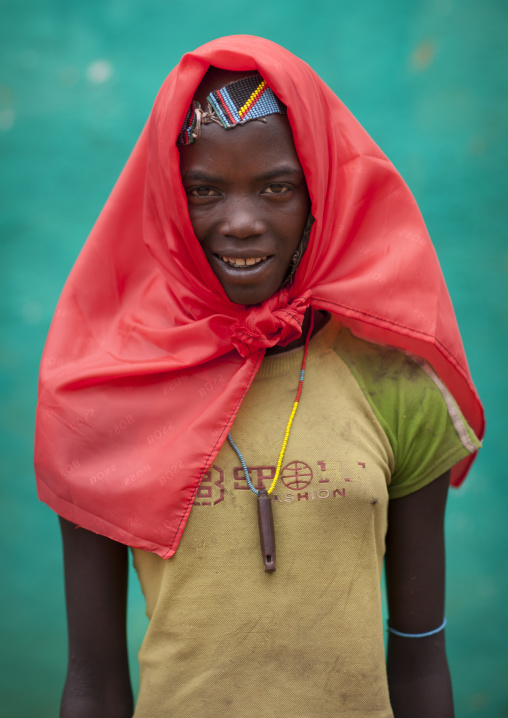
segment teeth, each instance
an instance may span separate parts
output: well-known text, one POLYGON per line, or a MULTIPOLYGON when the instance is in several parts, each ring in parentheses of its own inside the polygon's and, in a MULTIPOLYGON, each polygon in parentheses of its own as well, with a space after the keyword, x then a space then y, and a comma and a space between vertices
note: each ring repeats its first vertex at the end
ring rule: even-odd
POLYGON ((254 258, 235 258, 223 256, 220 258, 225 262, 234 267, 252 266, 259 263, 268 257, 254 258))

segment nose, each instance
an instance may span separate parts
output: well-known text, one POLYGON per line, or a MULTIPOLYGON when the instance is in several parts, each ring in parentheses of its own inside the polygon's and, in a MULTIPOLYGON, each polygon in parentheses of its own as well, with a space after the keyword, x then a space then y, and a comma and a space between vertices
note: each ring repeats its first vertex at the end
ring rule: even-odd
POLYGON ((231 198, 223 208, 223 218, 219 230, 222 235, 242 239, 264 235, 266 229, 266 225, 260 214, 258 204, 245 196, 238 198, 231 198))

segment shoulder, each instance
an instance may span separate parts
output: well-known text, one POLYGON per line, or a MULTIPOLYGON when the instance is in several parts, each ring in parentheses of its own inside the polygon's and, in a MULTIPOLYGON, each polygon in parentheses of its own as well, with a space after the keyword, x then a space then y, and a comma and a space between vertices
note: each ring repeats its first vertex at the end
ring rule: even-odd
POLYGON ((394 393, 405 391, 414 396, 424 390, 439 391, 435 383, 425 369, 423 361, 418 358, 392 347, 370 343, 355 336, 345 327, 341 326, 334 341, 333 349, 346 364, 368 396, 375 399, 376 403, 381 403, 388 398, 393 399, 394 393))

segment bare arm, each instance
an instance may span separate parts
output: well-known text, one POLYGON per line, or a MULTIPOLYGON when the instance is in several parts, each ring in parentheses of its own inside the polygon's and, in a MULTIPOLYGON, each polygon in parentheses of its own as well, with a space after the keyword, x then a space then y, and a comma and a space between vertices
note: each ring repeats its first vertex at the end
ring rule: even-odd
MULTIPOLYGON (((386 564, 387 592, 391 627, 406 633, 422 633, 437 628, 443 622, 445 583, 444 515, 450 476, 448 472, 412 495, 391 501, 389 507, 386 564)), ((403 638, 389 633, 387 665, 390 696, 395 718, 453 718, 454 714, 451 684, 446 656, 444 631, 426 638, 403 638)))
POLYGON ((78 529, 66 520, 60 518, 63 543, 69 643, 69 656, 68 671, 61 705, 60 718, 131 718, 133 710, 133 703, 128 664, 126 633, 127 561, 127 547, 83 529, 78 529))

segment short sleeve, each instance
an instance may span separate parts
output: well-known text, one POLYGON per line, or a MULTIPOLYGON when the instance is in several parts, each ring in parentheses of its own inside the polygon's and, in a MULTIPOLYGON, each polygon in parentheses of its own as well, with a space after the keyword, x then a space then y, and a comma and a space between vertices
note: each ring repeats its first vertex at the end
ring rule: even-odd
POLYGON ((407 355, 397 350, 369 344, 351 336, 343 345, 340 354, 347 363, 361 387, 388 439, 394 455, 394 467, 388 488, 389 498, 398 498, 409 494, 423 487, 450 469, 463 458, 479 449, 481 444, 467 423, 450 393, 431 367, 418 358, 407 355))

